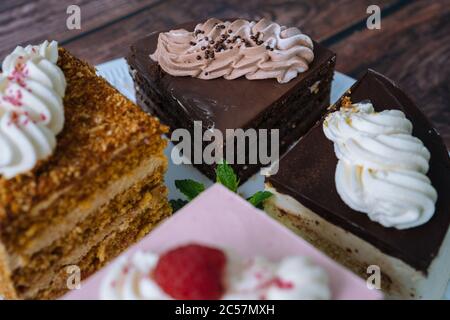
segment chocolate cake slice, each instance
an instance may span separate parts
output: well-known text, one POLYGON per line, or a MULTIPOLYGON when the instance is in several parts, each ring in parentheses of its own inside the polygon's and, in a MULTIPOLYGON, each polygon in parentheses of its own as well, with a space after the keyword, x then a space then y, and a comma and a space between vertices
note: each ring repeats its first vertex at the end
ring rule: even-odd
MULTIPOLYGON (((450 199, 447 195, 450 185, 450 159, 442 139, 419 109, 401 89, 385 77, 373 71, 369 70, 337 103, 331 111, 355 107, 354 103, 370 100, 375 111, 375 117, 382 115, 381 110, 401 110, 412 124, 413 141, 421 140, 431 156, 428 171, 421 179, 425 182, 429 181, 437 193, 437 199, 432 216, 413 226, 393 225, 389 227, 376 220, 378 216, 369 216, 348 206, 335 182, 335 172, 338 161, 332 142, 325 135, 322 121, 315 126, 300 142, 281 159, 279 173, 266 178, 267 188, 276 194, 265 205, 265 210, 270 214, 329 255, 365 278, 369 278, 368 266, 374 265, 379 267, 382 275, 381 286, 391 297, 402 298, 441 298, 446 288, 450 272, 450 199)), ((414 199, 406 197, 398 203, 402 206, 410 202, 417 206, 423 206, 425 200, 418 197, 414 199)), ((388 210, 386 201, 375 202, 375 210, 383 215, 388 210)), ((419 188, 417 184, 410 182, 410 189, 419 188)), ((431 198, 436 199, 434 192, 430 189, 431 198)), ((392 111, 390 115, 399 115, 398 111, 392 111)), ((406 134, 396 136, 406 140, 406 134)), ((385 172, 381 179, 389 179, 385 172)), ((395 187, 401 186, 401 182, 396 181, 395 187)), ((392 199, 399 194, 391 194, 392 199)), ((400 165, 409 162, 405 159, 400 165)), ((418 218, 411 214, 413 220, 418 218)), ((421 152, 426 152, 422 147, 421 152)))
MULTIPOLYGON (((335 62, 335 54, 316 42, 312 42, 314 58, 307 68, 301 72, 286 72, 283 79, 264 78, 269 72, 262 75, 259 71, 244 77, 234 72, 222 71, 232 65, 239 65, 230 63, 220 67, 216 76, 209 70, 195 76, 186 71, 178 72, 179 76, 172 75, 165 71, 158 62, 149 57, 156 52, 160 33, 154 32, 133 44, 127 58, 135 84, 138 104, 146 111, 158 117, 173 130, 180 128, 188 129, 193 137, 194 121, 201 121, 201 129, 203 133, 212 128, 220 130, 225 137, 225 129, 279 129, 279 144, 281 153, 297 140, 318 121, 329 105, 330 91, 335 62)), ((238 24, 250 23, 244 20, 237 20, 224 26, 220 20, 210 19, 204 24, 189 23, 176 27, 174 33, 181 28, 186 33, 190 31, 202 41, 197 35, 202 33, 208 24, 214 23, 215 28, 220 29, 215 38, 204 44, 191 41, 191 47, 200 46, 199 53, 189 56, 191 64, 196 65, 197 60, 201 63, 205 59, 220 61, 220 55, 237 49, 238 45, 248 46, 256 50, 261 48, 271 54, 284 54, 268 39, 266 43, 263 35, 249 35, 249 39, 242 43, 235 33, 238 24), (214 42, 223 39, 219 46, 214 42)), ((246 163, 232 164, 241 181, 245 181, 261 167, 261 162, 251 164, 247 159, 246 163)), ((203 163, 193 163, 208 177, 215 179, 215 166, 203 163)), ((165 52, 160 54, 161 59, 172 58, 177 61, 182 59, 165 52)), ((305 37, 283 28, 288 36, 305 37)), ((305 62, 301 59, 296 59, 299 66, 305 62)), ((202 145, 203 150, 209 142, 202 145)), ((260 22, 272 26, 267 22, 260 22)), ((269 76, 275 77, 272 72, 269 76)))

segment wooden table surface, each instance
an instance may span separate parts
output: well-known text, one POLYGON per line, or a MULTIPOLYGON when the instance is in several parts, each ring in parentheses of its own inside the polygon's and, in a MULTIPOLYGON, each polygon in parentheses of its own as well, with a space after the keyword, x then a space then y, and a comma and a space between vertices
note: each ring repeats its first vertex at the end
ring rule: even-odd
POLYGON ((444 139, 450 150, 450 0, 420 0, 416 1, 400 0, 192 0, 31 0, 0 0, 0 60, 18 44, 37 43, 45 39, 55 39, 78 56, 94 64, 124 56, 132 42, 153 31, 165 29, 186 21, 202 21, 209 17, 241 17, 251 19, 266 17, 288 26, 299 26, 303 31, 337 52, 337 70, 356 78, 362 75, 367 68, 372 68, 397 81, 404 90, 410 94, 431 120, 444 139), (376 4, 382 9, 381 30, 370 30, 366 28, 367 8, 370 4, 376 4), (81 9, 81 30, 68 30, 66 9, 69 4, 77 4, 81 9))

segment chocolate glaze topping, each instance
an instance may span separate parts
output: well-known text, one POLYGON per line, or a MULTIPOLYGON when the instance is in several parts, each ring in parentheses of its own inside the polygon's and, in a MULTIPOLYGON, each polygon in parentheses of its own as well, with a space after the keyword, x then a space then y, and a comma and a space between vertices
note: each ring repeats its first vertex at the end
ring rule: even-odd
MULTIPOLYGON (((431 180, 438 193, 435 213, 429 222, 418 227, 404 230, 398 230, 394 228, 387 228, 371 220, 363 213, 354 211, 341 200, 336 190, 334 177, 337 161, 333 148, 333 143, 324 136, 321 121, 290 151, 283 157, 280 163, 280 168, 277 174, 268 178, 269 182, 280 192, 288 194, 295 198, 304 205, 330 222, 360 237, 386 253, 402 260, 413 267, 426 273, 431 263, 438 253, 441 245, 449 227, 450 219, 450 198, 448 194, 450 187, 450 161, 448 153, 441 138, 424 115, 412 101, 398 86, 388 79, 375 71, 369 70, 350 90, 346 95, 354 103, 369 99, 373 104, 376 112, 388 109, 401 109, 413 124, 413 135, 421 139, 431 154, 430 169, 427 175, 431 180)), ((339 108, 343 98, 335 106, 339 108)))

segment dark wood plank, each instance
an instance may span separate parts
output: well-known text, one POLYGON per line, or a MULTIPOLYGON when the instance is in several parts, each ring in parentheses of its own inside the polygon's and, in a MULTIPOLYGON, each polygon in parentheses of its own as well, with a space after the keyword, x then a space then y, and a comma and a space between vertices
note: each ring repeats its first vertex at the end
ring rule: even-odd
POLYGON ((433 123, 444 139, 448 148, 450 149, 450 48, 450 0, 430 1, 418 1, 383 19, 381 23, 381 30, 362 30, 332 46, 333 50, 338 53, 337 69, 354 77, 360 77, 367 68, 372 68, 386 75, 398 83, 418 104, 433 123))
MULTIPOLYGON (((118 24, 114 24, 69 43, 66 46, 77 55, 82 57, 95 64, 114 58, 124 56, 128 51, 129 45, 151 31, 160 30, 188 21, 201 21, 211 17, 226 18, 241 17, 251 19, 266 17, 285 25, 298 26, 314 38, 319 40, 324 39, 348 27, 366 17, 366 8, 373 1, 365 0, 353 1, 349 0, 327 1, 329 0, 303 1, 273 0, 269 1, 245 0, 214 1, 210 0, 168 0, 118 24)), ((386 7, 397 2, 394 0, 379 1, 381 7, 386 7)))
POLYGON ((21 6, 30 1, 28 0, 4 0, 0 2, 0 12, 7 11, 5 10, 10 10, 17 7, 21 6))
POLYGON ((66 40, 91 31, 110 22, 143 9, 147 8, 153 4, 158 3, 159 0, 98 0, 94 1, 86 0, 39 0, 31 1, 1 0, 0 5, 0 60, 18 44, 36 43, 46 39, 54 39, 59 41, 66 40), (68 30, 66 26, 66 20, 68 16, 66 13, 67 7, 71 4, 75 4, 79 6, 81 10, 81 30, 68 30))

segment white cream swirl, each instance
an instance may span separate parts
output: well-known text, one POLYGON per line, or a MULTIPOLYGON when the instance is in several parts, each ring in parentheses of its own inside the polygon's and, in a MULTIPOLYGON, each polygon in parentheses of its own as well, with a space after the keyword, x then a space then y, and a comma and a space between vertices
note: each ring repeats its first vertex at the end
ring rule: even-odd
POLYGON ((0 119, 0 173, 7 179, 11 178, 18 174, 32 169, 38 160, 46 158, 52 153, 56 145, 56 140, 54 135, 45 125, 31 121, 29 117, 11 112, 6 112, 0 119))
MULTIPOLYGON (((224 282, 226 290, 222 298, 223 300, 240 299, 262 300, 289 299, 293 300, 300 299, 329 299, 331 295, 328 283, 328 278, 323 269, 313 263, 309 259, 302 257, 288 257, 277 263, 271 262, 263 258, 258 257, 253 259, 245 260, 228 253, 226 272, 224 282)), ((164 292, 152 278, 152 273, 157 264, 159 256, 149 252, 138 251, 129 258, 124 256, 113 263, 101 283, 99 295, 101 299, 110 300, 160 300, 173 299, 164 292)))
POLYGON ((202 24, 198 24, 193 32, 182 29, 173 30, 159 34, 157 49, 150 57, 159 64, 164 71, 174 76, 190 76, 202 79, 212 79, 222 77, 226 79, 234 79, 244 76, 248 79, 259 79, 276 78, 279 83, 286 83, 307 70, 314 57, 312 40, 297 28, 287 28, 265 19, 256 22, 239 19, 232 22, 215 19, 210 19, 202 24))
POLYGON ((2 125, 0 133, 3 144, 9 138, 8 144, 13 156, 8 159, 7 155, 0 164, 0 173, 6 178, 11 178, 19 174, 30 170, 35 166, 36 162, 49 156, 55 147, 55 137, 64 127, 64 114, 63 99, 66 87, 66 79, 61 69, 57 66, 58 54, 58 44, 54 41, 50 42, 46 41, 37 46, 18 47, 3 60, 2 67, 3 72, 0 76, 0 113, 2 123, 10 123, 10 119, 15 119, 11 125, 2 125), (11 132, 17 132, 21 130, 24 134, 15 140, 11 138, 11 132), (34 152, 26 152, 32 144, 34 152), (50 145, 51 150, 47 151, 50 145))
POLYGON ((334 148, 338 161, 335 177, 337 191, 344 202, 354 210, 367 213, 370 219, 379 223, 386 227, 394 227, 398 229, 405 229, 415 227, 426 223, 434 214, 437 193, 426 174, 429 168, 430 153, 420 140, 412 135, 412 124, 401 110, 387 110, 380 112, 375 112, 371 103, 358 103, 341 109, 328 115, 324 122, 323 129, 326 137, 334 142, 334 148))

